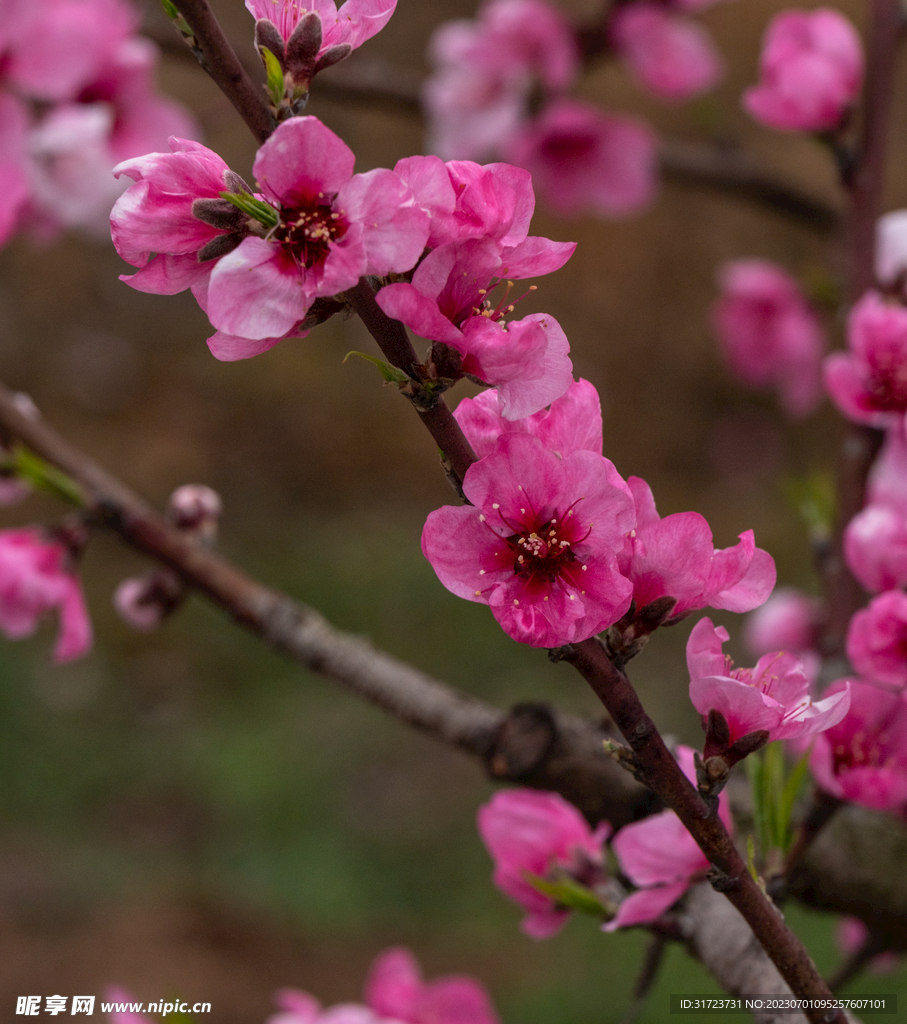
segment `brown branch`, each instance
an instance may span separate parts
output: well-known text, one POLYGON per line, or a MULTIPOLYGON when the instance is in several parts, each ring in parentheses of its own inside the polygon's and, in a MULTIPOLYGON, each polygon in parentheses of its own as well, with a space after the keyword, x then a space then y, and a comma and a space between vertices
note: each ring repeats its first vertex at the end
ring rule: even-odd
POLYGON ((201 56, 200 60, 204 69, 235 107, 259 143, 263 143, 275 129, 276 123, 267 105, 262 87, 253 81, 225 35, 206 0, 173 0, 174 5, 193 32, 201 56))
MULTIPOLYGON (((716 885, 740 913, 794 994, 799 997, 820 1000, 832 998, 832 994, 800 940, 785 923, 779 911, 757 885, 717 813, 717 800, 709 807, 680 769, 626 677, 614 665, 598 641, 591 639, 566 649, 562 657, 582 674, 606 708, 635 755, 645 780, 668 807, 675 812, 719 874, 716 885)), ((832 1024, 846 1020, 841 1013, 829 1018, 825 1010, 810 1010, 806 1016, 814 1024, 832 1024)))
POLYGON ((469 466, 477 461, 476 455, 442 396, 427 390, 417 370, 419 362, 403 324, 387 316, 375 302, 375 292, 364 277, 357 286, 346 293, 346 298, 390 362, 413 378, 413 384, 406 387, 405 392, 419 413, 421 419, 438 446, 455 485, 461 493, 463 479, 469 466))

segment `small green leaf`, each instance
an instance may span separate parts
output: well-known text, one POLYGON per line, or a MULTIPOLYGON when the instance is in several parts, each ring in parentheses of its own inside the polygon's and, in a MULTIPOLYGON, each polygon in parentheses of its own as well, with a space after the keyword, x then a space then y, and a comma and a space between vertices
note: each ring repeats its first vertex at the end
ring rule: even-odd
POLYGON ((747 836, 747 865, 750 875, 757 884, 760 884, 759 875, 755 863, 755 841, 753 835, 751 834, 747 836))
POLYGON ((85 505, 85 498, 78 484, 67 475, 21 445, 15 445, 12 455, 12 466, 16 475, 36 489, 50 493, 80 507, 85 505))
POLYGON ((794 833, 790 826, 794 806, 807 778, 808 766, 811 750, 808 750, 795 764, 784 786, 780 800, 785 826, 784 841, 781 848, 786 853, 794 840, 794 833))
POLYGON ((566 877, 556 881, 550 881, 528 872, 523 872, 525 879, 535 888, 561 906, 580 911, 597 915, 601 915, 604 909, 601 903, 591 890, 572 879, 566 877))
POLYGON ((279 213, 273 206, 246 193, 240 192, 235 193, 227 192, 221 192, 220 197, 226 200, 269 229, 276 227, 279 222, 279 213))
POLYGON ((280 107, 283 102, 285 94, 285 88, 284 71, 277 57, 271 50, 264 46, 259 46, 259 52, 266 69, 267 89, 271 101, 274 107, 280 107))
POLYGON ((404 383, 410 380, 410 377, 403 371, 389 363, 374 356, 357 351, 350 351, 344 358, 344 363, 353 355, 357 356, 374 364, 379 370, 386 381, 396 383, 404 383))
POLYGON ((813 536, 823 539, 831 535, 836 517, 836 495, 835 482, 831 473, 815 472, 808 476, 788 479, 784 485, 786 497, 804 521, 813 536))
POLYGON ((172 0, 161 0, 162 6, 167 16, 175 21, 181 17, 180 13, 171 1, 172 0))

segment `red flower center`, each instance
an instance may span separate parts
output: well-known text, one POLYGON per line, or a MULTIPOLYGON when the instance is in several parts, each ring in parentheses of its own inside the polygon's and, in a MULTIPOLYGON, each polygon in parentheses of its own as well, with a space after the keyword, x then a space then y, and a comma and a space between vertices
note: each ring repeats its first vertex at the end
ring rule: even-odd
POLYGON ((326 259, 331 243, 343 237, 349 226, 342 213, 334 212, 331 207, 318 201, 325 198, 320 196, 308 206, 281 209, 281 222, 274 230, 271 237, 289 249, 300 264, 308 268, 326 259))

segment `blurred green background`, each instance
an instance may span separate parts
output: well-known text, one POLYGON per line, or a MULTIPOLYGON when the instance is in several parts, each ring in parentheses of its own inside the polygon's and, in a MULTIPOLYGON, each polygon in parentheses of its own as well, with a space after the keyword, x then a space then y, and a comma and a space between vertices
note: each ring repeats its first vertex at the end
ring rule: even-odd
MULTIPOLYGON (((461 971, 482 978, 506 1023, 617 1023, 628 1003, 646 936, 601 934, 592 920, 576 920, 556 939, 537 944, 517 931, 520 913, 489 884, 491 866, 474 829, 475 808, 493 792, 477 766, 273 654, 196 597, 155 635, 135 635, 114 615, 109 597, 119 580, 148 566, 109 537, 98 537, 85 556, 84 577, 98 640, 87 659, 61 669, 49 665, 50 626, 32 640, 0 648, 0 1005, 11 1007, 17 994, 97 993, 116 982, 146 1001, 174 994, 212 1002, 211 1024, 264 1022, 276 986, 306 988, 327 1003, 358 998, 369 963, 388 944, 409 944, 430 976, 461 971)), ((250 362, 220 364, 206 351, 207 321, 190 296, 142 296, 116 280, 126 268, 108 245, 69 237, 43 249, 21 239, 0 252, 0 378, 31 395, 50 421, 159 506, 180 483, 206 482, 224 496, 221 549, 250 573, 321 610, 335 625, 363 635, 432 674, 498 705, 539 698, 594 717, 602 710, 569 670, 507 640, 485 609, 448 595, 418 551, 425 514, 452 499, 431 443, 405 405, 363 361, 341 362, 349 349, 373 350, 361 324, 339 318, 250 362)), ((632 221, 561 221, 539 208, 532 232, 580 242, 575 258, 523 305, 555 314, 571 339, 576 372, 600 387, 605 411, 605 452, 624 475, 639 474, 651 483, 662 514, 694 508, 708 517, 720 547, 749 527, 777 560, 782 581, 815 589, 806 535, 784 494, 789 478, 833 469, 838 425, 829 408, 795 428, 783 423, 770 396, 751 396, 723 375, 706 321, 716 265, 745 255, 772 258, 810 279, 834 276, 840 257, 826 237, 733 196, 667 183, 655 208, 632 221)), ((592 72, 583 94, 615 110, 634 111, 677 137, 747 145, 788 181, 837 203, 831 162, 814 142, 760 130, 739 110, 738 94, 754 77, 760 34, 768 17, 784 4, 720 4, 704 16, 732 65, 725 85, 710 99, 676 109, 649 100, 613 65, 592 72)), ((353 147, 362 171, 422 150, 422 125, 405 111, 320 99, 317 82, 310 108, 353 147)), ((683 651, 688 625, 658 634, 631 674, 662 730, 695 744, 702 733, 687 699, 683 651)), ((354 56, 394 83, 423 75, 427 35, 444 19, 473 13, 468 3, 401 0, 389 27, 354 56)), ((248 177, 255 147, 224 101, 188 61, 170 57, 162 81, 199 113, 209 144, 248 177)), ((699 967, 674 948, 642 1021, 664 1021, 669 993, 715 990, 699 967)), ((790 916, 825 971, 836 963, 830 920, 790 908, 790 916)), ((213 3, 238 47, 250 45, 251 20, 238 0, 213 3)), ((61 509, 38 496, 2 515, 3 525, 52 520, 61 509)), ((893 174, 885 208, 907 205, 907 182, 893 174)), ((857 980, 853 990, 892 992, 905 978, 857 980)), ((907 135, 893 142, 892 166, 903 165, 907 135)), ((561 5, 574 14, 596 10, 592 2, 561 5)), ((148 26, 164 32, 163 18, 149 8, 148 26)), ((860 21, 863 4, 839 5, 860 21)), ((727 620, 739 655, 739 623, 727 620)), ((904 88, 894 117, 904 124, 904 88)))

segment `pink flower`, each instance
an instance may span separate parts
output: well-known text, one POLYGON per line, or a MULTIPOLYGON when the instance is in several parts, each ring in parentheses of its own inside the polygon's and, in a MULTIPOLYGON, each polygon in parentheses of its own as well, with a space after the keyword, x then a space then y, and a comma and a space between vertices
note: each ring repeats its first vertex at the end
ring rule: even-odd
POLYGON ((899 418, 888 430, 881 452, 870 472, 866 489, 867 505, 846 527, 844 535, 844 554, 848 567, 865 589, 873 593, 894 589, 907 583, 907 437, 904 420, 899 418))
MULTIPOLYGON (((623 827, 612 840, 612 847, 620 863, 622 871, 640 890, 623 899, 616 917, 603 927, 605 931, 647 923, 655 920, 671 907, 696 880, 704 877, 711 864, 674 812, 668 810, 623 827)), ((695 784, 695 769, 692 749, 681 745, 677 750, 678 760, 685 775, 695 784)), ((732 824, 727 792, 719 794, 719 816, 730 831, 732 824)))
POLYGON ((818 785, 830 795, 878 810, 900 811, 907 803, 907 705, 900 694, 892 693, 859 679, 835 681, 825 692, 830 697, 850 686, 851 699, 849 712, 839 723, 816 737, 810 759, 810 768, 818 785))
POLYGON ((513 307, 509 300, 509 283, 501 300, 493 306, 490 295, 505 270, 500 245, 488 238, 442 245, 426 256, 415 272, 411 283, 402 282, 386 286, 377 294, 377 302, 387 315, 402 321, 422 337, 452 345, 463 357, 462 371, 487 384, 497 386, 503 415, 512 420, 534 413, 563 394, 573 380, 568 340, 556 320, 545 314, 533 314, 520 321, 505 321, 513 307))
POLYGON ((869 291, 859 300, 851 311, 848 320, 848 353, 832 353, 825 361, 825 381, 830 395, 843 414, 852 420, 880 427, 890 424, 896 416, 902 416, 907 409, 907 308, 885 301, 877 292, 869 291))
POLYGON ((729 736, 721 748, 711 749, 712 741, 708 736, 703 757, 722 755, 740 739, 754 732, 768 731, 768 740, 786 740, 812 736, 840 722, 847 712, 850 702, 848 689, 814 703, 810 696, 810 682, 799 659, 791 653, 778 651, 762 656, 753 669, 733 669, 731 660, 722 653, 722 645, 729 637, 724 627, 714 627, 709 618, 698 621, 687 642, 687 664, 691 679, 689 692, 691 701, 705 723, 711 710, 719 711, 728 725, 729 736))
POLYGON ((245 7, 258 20, 264 19, 273 23, 285 41, 289 41, 301 20, 310 12, 317 14, 321 23, 322 42, 317 55, 322 56, 333 47, 346 46, 351 50, 356 48, 383 29, 394 12, 397 0, 347 0, 338 8, 332 0, 246 0, 245 7))
POLYGON ((569 912, 533 886, 528 875, 554 882, 567 876, 586 881, 591 873, 596 879, 603 878, 602 846, 612 830, 607 822, 601 822, 594 832, 576 809, 557 794, 526 789, 501 790, 478 811, 478 826, 480 834, 495 863, 493 879, 495 885, 528 912, 521 925, 524 932, 536 939, 546 938, 557 933, 566 922, 569 912))
POLYGON ((907 509, 888 504, 870 504, 855 516, 844 530, 844 554, 848 567, 863 587, 873 594, 907 585, 907 509))
POLYGON ((651 130, 639 122, 606 114, 592 105, 562 98, 547 104, 537 118, 516 131, 506 144, 505 154, 509 160, 528 169, 545 200, 556 212, 569 216, 588 211, 611 217, 634 213, 651 203, 656 189, 656 142, 651 130))
POLYGON ((275 1001, 281 1011, 269 1017, 266 1024, 388 1024, 367 1006, 351 1003, 344 1003, 323 1009, 319 1001, 307 993, 292 989, 281 989, 276 993, 275 1001))
MULTIPOLYGON (((118 0, 45 0, 41 4, 31 3, 12 8, 12 25, 7 27, 2 75, 20 94, 44 101, 65 102, 77 99, 81 91, 89 86, 115 57, 120 47, 137 29, 138 13, 131 5, 118 0)), ((11 17, 4 8, 4 19, 11 17)))
POLYGON ((514 639, 537 647, 555 647, 589 638, 619 619, 629 606, 632 586, 617 570, 616 555, 633 523, 632 501, 625 484, 609 461, 589 451, 576 451, 561 459, 532 436, 514 433, 502 435, 491 455, 468 468, 462 489, 472 506, 442 508, 430 514, 422 535, 422 549, 444 586, 459 597, 489 605, 500 626, 514 639))
POLYGON ((794 418, 804 417, 815 409, 821 397, 821 362, 825 344, 819 318, 807 301, 795 280, 776 264, 760 260, 739 260, 724 265, 719 276, 721 294, 712 311, 712 319, 725 357, 731 369, 742 381, 752 387, 776 387, 785 411, 794 418))
POLYGON ((611 36, 616 48, 640 83, 656 95, 669 100, 684 100, 712 89, 724 74, 723 62, 707 33, 695 22, 675 14, 660 4, 652 2, 640 2, 618 8, 611 22, 611 36))
MULTIPOLYGON (((209 342, 217 357, 235 359, 258 354, 284 338, 303 331, 303 322, 316 299, 344 292, 366 274, 384 275, 410 269, 422 254, 427 238, 429 215, 414 204, 410 191, 393 171, 380 169, 355 176, 353 152, 315 117, 296 117, 282 123, 259 151, 253 168, 265 199, 257 209, 271 226, 210 203, 197 202, 217 198, 231 177, 226 165, 210 150, 175 139, 175 154, 152 156, 118 167, 118 172, 138 176, 112 213, 114 240, 120 254, 147 272, 128 281, 144 290, 171 293, 191 284, 197 300, 219 333, 209 342), (148 270, 164 256, 160 269, 148 270), (159 254, 149 263, 151 250, 159 254)), ((227 191, 243 187, 234 177, 227 191)))
POLYGON ((739 535, 739 543, 732 548, 714 549, 712 533, 704 517, 694 512, 678 513, 661 518, 657 512, 651 490, 644 480, 630 476, 628 484, 636 506, 637 524, 620 558, 621 571, 633 583, 633 598, 637 608, 642 608, 658 598, 668 596, 677 599, 670 617, 675 621, 692 611, 708 606, 738 612, 748 611, 762 604, 770 595, 776 580, 774 560, 764 550, 755 547, 753 531, 747 531, 739 535))
POLYGON ((482 392, 474 398, 464 398, 454 412, 455 417, 478 457, 483 458, 492 452, 498 439, 503 433, 512 431, 530 434, 537 437, 545 447, 563 456, 580 449, 602 454, 602 416, 599 396, 593 385, 583 379, 573 382, 564 394, 551 403, 550 408, 516 420, 508 420, 502 414, 499 400, 495 389, 482 392))
POLYGON ((59 609, 60 627, 53 660, 63 662, 78 658, 90 649, 92 641, 92 630, 79 580, 70 567, 71 554, 63 543, 43 538, 39 530, 32 528, 0 531, 0 629, 11 639, 19 639, 33 634, 42 616, 53 609, 59 609))
POLYGON ((775 17, 766 30, 760 62, 760 83, 744 93, 743 104, 750 114, 765 125, 782 130, 818 132, 837 129, 860 91, 863 75, 863 57, 860 39, 850 21, 837 11, 827 8, 811 11, 785 11, 775 17))
POLYGON ((763 605, 748 616, 744 634, 744 639, 749 652, 757 657, 780 649, 787 650, 799 655, 803 652, 811 651, 815 645, 815 633, 821 611, 820 602, 795 588, 783 587, 775 590, 763 605))
POLYGON ((391 948, 380 954, 373 965, 366 983, 365 996, 366 1004, 383 1020, 399 1021, 403 1024, 499 1024, 499 1019, 483 986, 472 978, 465 976, 445 976, 424 983, 417 960, 406 948, 391 948))
POLYGON ((430 123, 431 149, 447 158, 481 159, 500 151, 501 145, 524 119, 535 80, 546 90, 560 90, 570 86, 579 69, 579 53, 573 29, 557 10, 538 0, 499 0, 484 5, 477 21, 462 20, 445 23, 433 34, 429 51, 437 69, 422 92, 430 123))
POLYGON ((856 672, 870 679, 900 688, 907 687, 907 594, 899 590, 889 590, 874 598, 867 607, 854 614, 849 625, 847 636, 847 654, 856 672))

